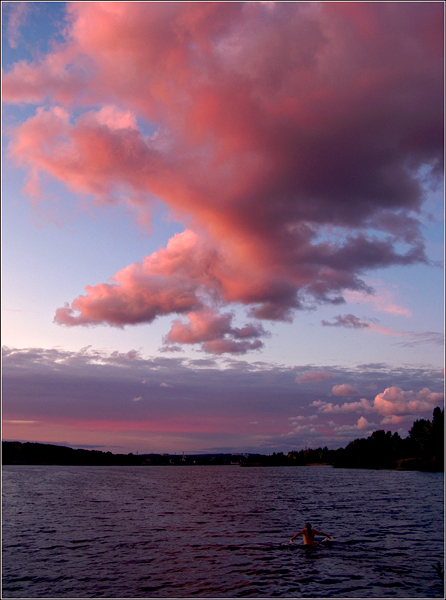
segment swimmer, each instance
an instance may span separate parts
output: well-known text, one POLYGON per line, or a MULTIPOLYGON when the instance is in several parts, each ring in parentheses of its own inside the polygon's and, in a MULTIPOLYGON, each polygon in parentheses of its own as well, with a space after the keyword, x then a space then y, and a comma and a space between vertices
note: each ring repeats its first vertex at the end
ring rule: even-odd
POLYGON ((290 540, 291 544, 294 540, 294 539, 300 535, 303 535, 304 545, 315 545, 314 538, 316 534, 324 536, 331 540, 332 537, 325 533, 312 528, 310 523, 306 523, 306 527, 294 535, 290 540))

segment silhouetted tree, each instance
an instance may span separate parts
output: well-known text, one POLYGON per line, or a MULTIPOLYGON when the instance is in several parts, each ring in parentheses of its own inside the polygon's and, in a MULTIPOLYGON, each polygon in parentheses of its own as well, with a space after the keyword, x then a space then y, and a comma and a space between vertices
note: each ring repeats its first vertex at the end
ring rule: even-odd
POLYGON ((433 455, 432 423, 429 420, 421 419, 415 421, 409 432, 409 437, 412 444, 412 449, 415 456, 425 459, 433 455))
POLYGON ((434 408, 432 426, 433 444, 434 458, 435 460, 441 468, 444 468, 444 410, 442 410, 438 407, 434 408))

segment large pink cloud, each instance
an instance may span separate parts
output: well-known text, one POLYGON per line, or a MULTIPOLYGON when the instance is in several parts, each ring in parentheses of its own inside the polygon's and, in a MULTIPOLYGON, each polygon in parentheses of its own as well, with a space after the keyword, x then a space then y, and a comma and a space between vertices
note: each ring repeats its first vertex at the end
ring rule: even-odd
MULTIPOLYGON (((98 284, 57 312, 56 321, 70 325, 106 323, 119 326, 151 321, 159 315, 191 313, 233 303, 245 305, 253 318, 291 320, 293 311, 322 302, 342 304, 345 291, 370 291, 361 278, 365 270, 427 261, 417 216, 424 198, 418 172, 422 166, 433 182, 441 172, 443 144, 443 7, 438 3, 202 3, 99 3, 69 3, 66 38, 38 63, 18 63, 3 79, 3 99, 7 101, 39 104, 35 115, 12 131, 9 152, 29 172, 28 193, 39 196, 41 177, 55 177, 77 193, 89 194, 98 202, 126 202, 144 217, 155 199, 161 200, 196 236, 193 250, 185 250, 186 261, 170 262, 170 247, 116 273, 112 284, 98 284)), ((252 340, 236 340, 233 336, 200 341, 219 352, 252 340)))
POLYGON ((111 282, 86 287, 86 295, 77 297, 72 303, 56 311, 55 322, 66 325, 95 325, 104 321, 113 326, 122 327, 126 324, 149 323, 159 316, 175 313, 190 313, 191 324, 187 326, 175 321, 165 341, 186 343, 211 342, 219 329, 222 335, 228 333, 239 339, 265 334, 261 325, 250 325, 240 328, 231 327, 227 315, 215 315, 209 307, 215 300, 265 306, 272 305, 281 297, 281 283, 272 275, 266 280, 261 270, 252 271, 250 280, 243 278, 243 266, 230 249, 217 251, 210 241, 188 230, 171 238, 166 248, 154 253, 139 263, 133 264, 116 273, 111 282))

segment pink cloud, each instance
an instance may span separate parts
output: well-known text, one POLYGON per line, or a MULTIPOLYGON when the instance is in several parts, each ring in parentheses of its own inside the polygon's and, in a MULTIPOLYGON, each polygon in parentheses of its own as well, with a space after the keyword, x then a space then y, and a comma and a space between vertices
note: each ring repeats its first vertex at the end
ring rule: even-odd
POLYGON ((240 354, 244 354, 251 350, 257 350, 263 347, 263 342, 257 339, 252 341, 245 340, 241 341, 237 341, 233 339, 226 339, 217 339, 208 341, 203 343, 203 350, 206 352, 219 355, 225 353, 240 354))
POLYGON ((203 342, 215 339, 219 339, 231 331, 232 314, 228 313, 220 315, 214 311, 208 311, 200 313, 188 313, 189 323, 185 324, 179 320, 175 320, 172 324, 171 330, 166 337, 166 342, 181 343, 192 343, 203 342))
MULTIPOLYGON (((41 178, 56 178, 78 194, 90 194, 96 203, 124 202, 145 218, 157 197, 192 231, 171 240, 166 248, 115 274, 113 283, 99 283, 56 312, 56 322, 68 325, 108 324, 114 326, 150 322, 159 315, 197 313, 214 305, 243 304, 253 318, 291 321, 294 311, 320 303, 343 304, 346 292, 371 292, 362 278, 365 270, 427 261, 419 223, 414 216, 422 208, 423 192, 415 174, 422 165, 432 169, 432 177, 441 172, 443 145, 443 48, 442 7, 437 3, 356 3, 352 8, 339 3, 277 3, 274 8, 258 3, 68 3, 69 23, 65 41, 36 63, 20 62, 3 77, 3 100, 11 102, 49 103, 11 133, 10 155, 29 172, 28 193, 39 196, 41 178), (172 244, 184 248, 185 261, 179 253, 174 261, 172 244)), ((261 342, 231 333, 232 337, 203 340, 209 351, 252 349, 261 342)), ((350 327, 366 326, 362 322, 349 319, 350 327)))
MULTIPOLYGON (((210 300, 214 287, 218 283, 223 297, 227 290, 225 268, 221 257, 215 254, 209 246, 193 232, 185 231, 171 239, 167 247, 145 258, 142 263, 131 265, 118 272, 111 283, 86 287, 86 295, 77 297, 72 303, 56 311, 55 322, 65 325, 95 325, 104 321, 116 327, 143 322, 151 322, 158 316, 175 313, 180 314, 187 313, 189 322, 185 323, 178 319, 173 321, 170 331, 165 337, 165 346, 172 348, 177 344, 203 344, 204 351, 219 354, 229 352, 240 354, 263 347, 263 342, 256 338, 267 334, 260 324, 248 324, 241 328, 232 326, 233 315, 229 313, 220 314, 214 309, 207 307, 205 302, 210 300)), ((246 290, 241 286, 237 300, 246 300, 244 294, 253 294, 253 289, 246 290)), ((235 294, 233 286, 228 293, 235 294)))
POLYGON ((324 401, 320 400, 316 400, 312 402, 310 406, 315 407, 320 407, 326 404, 324 401))
POLYGON ((174 313, 183 313, 203 307, 199 294, 202 283, 203 274, 200 270, 200 257, 205 266, 209 266, 207 252, 197 242, 197 236, 191 232, 184 232, 171 239, 166 249, 161 250, 144 259, 141 263, 131 265, 116 273, 112 283, 86 287, 86 296, 80 296, 72 302, 71 307, 67 305, 56 311, 55 322, 67 325, 94 325, 105 321, 114 326, 121 327, 126 324, 152 322, 157 316, 174 313))
POLYGON ((379 325, 378 323, 371 323, 370 326, 370 331, 372 331, 381 335, 405 336, 406 334, 403 332, 399 332, 393 329, 379 325))
POLYGON ((17 48, 20 37, 20 29, 26 22, 30 12, 30 3, 26 2, 9 2, 4 4, 3 11, 3 16, 7 24, 6 27, 6 38, 11 48, 17 48))
MULTIPOLYGON (((443 404, 444 400, 444 393, 431 392, 428 388, 424 388, 419 392, 405 391, 394 385, 376 396, 372 402, 364 398, 354 402, 346 402, 341 405, 321 400, 313 401, 310 406, 317 408, 318 414, 330 414, 345 415, 352 412, 378 413, 384 417, 381 421, 381 425, 398 425, 402 423, 413 421, 414 416, 418 416, 427 413, 431 413, 434 408, 443 404)), ((376 423, 370 423, 362 416, 358 421, 358 428, 365 429, 376 427, 376 423)), ((334 386, 342 388, 345 386, 334 386)))
POLYGON ((393 415, 389 415, 385 417, 384 417, 381 422, 382 425, 398 425, 402 423, 406 423, 411 422, 413 421, 413 417, 410 415, 401 416, 393 415))
POLYGON ((444 394, 432 392, 427 388, 423 388, 420 392, 408 391, 403 391, 400 387, 392 386, 376 396, 374 400, 374 408, 381 414, 387 417, 392 416, 414 415, 433 410, 434 407, 442 404, 444 400, 444 394))
POLYGON ((327 403, 320 401, 320 404, 313 403, 314 406, 318 406, 320 412, 327 413, 340 413, 353 412, 364 411, 364 410, 368 412, 373 411, 373 408, 367 399, 363 398, 359 402, 355 402, 345 403, 341 405, 335 405, 332 403, 327 403))
POLYGON ((264 328, 260 325, 249 324, 242 328, 236 328, 232 327, 233 314, 229 313, 219 314, 216 310, 206 309, 200 312, 192 312, 187 315, 190 322, 185 323, 178 319, 173 322, 170 331, 165 337, 165 344, 192 344, 201 343, 205 352, 217 354, 222 354, 227 352, 237 354, 244 354, 249 350, 260 349, 264 344, 258 339, 249 342, 249 338, 256 338, 265 334, 264 328))
POLYGON ((369 422, 364 417, 360 417, 357 422, 357 428, 360 430, 369 430, 374 426, 371 426, 369 422))
POLYGON ((358 391, 350 384, 339 384, 341 385, 337 385, 333 386, 332 391, 333 394, 339 396, 353 396, 358 394, 358 391))
POLYGON ((296 382, 301 383, 310 383, 314 382, 314 383, 333 378, 332 372, 326 371, 309 371, 311 372, 304 373, 296 378, 296 382))
POLYGON ((345 297, 348 302, 354 303, 371 305, 375 311, 382 312, 398 316, 410 317, 412 314, 409 309, 396 303, 394 297, 394 291, 383 289, 382 284, 378 281, 375 285, 379 288, 379 292, 372 295, 356 290, 347 291, 345 297))

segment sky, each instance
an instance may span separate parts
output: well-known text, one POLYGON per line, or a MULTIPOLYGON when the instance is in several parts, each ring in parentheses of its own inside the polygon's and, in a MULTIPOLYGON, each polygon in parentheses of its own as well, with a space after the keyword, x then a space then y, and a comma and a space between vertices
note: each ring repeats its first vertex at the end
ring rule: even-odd
POLYGON ((416 419, 431 419, 434 407, 444 405, 444 6, 443 2, 135 2, 3 2, 2 7, 2 333, 2 439, 51 443, 116 452, 287 452, 308 447, 339 448, 380 428, 405 437, 416 419))

